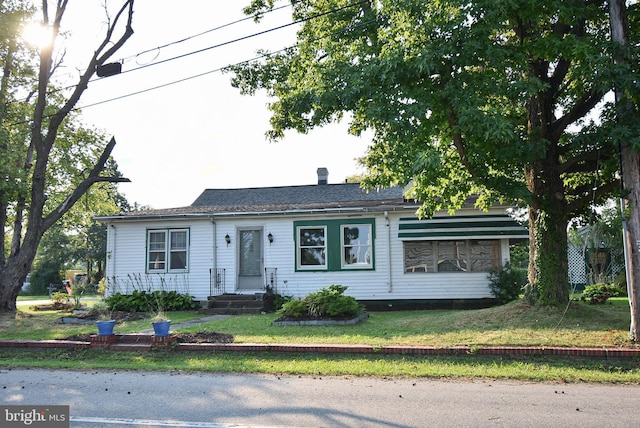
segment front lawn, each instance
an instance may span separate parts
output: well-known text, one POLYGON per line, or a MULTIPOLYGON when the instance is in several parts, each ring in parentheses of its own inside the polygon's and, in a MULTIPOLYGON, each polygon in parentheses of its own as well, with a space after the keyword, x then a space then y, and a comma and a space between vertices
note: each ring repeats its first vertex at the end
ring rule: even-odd
MULTIPOLYGON (((616 347, 633 346, 628 335, 630 316, 627 298, 615 298, 605 305, 596 305, 575 301, 567 308, 545 308, 531 307, 520 301, 492 308, 476 310, 438 310, 371 312, 369 318, 355 325, 339 326, 273 326, 276 314, 239 315, 178 330, 174 327, 179 322, 205 316, 194 311, 170 312, 174 331, 194 332, 205 330, 234 335, 236 343, 362 344, 374 346, 397 345, 424 345, 440 347, 461 345, 476 346, 490 345, 616 347)), ((0 339, 59 339, 71 336, 96 332, 95 325, 60 324, 55 322, 66 313, 59 311, 35 311, 26 306, 20 306, 20 310, 15 316, 3 315, 0 319, 0 339)), ((137 332, 151 328, 150 318, 116 324, 116 333, 137 332)))

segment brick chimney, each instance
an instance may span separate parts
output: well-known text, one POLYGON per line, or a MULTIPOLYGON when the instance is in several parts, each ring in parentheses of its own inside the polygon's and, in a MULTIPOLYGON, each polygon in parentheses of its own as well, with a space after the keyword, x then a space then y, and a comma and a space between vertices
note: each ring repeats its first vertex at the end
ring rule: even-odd
POLYGON ((322 167, 317 169, 318 181, 318 185, 324 185, 328 184, 328 175, 329 173, 327 168, 322 167))

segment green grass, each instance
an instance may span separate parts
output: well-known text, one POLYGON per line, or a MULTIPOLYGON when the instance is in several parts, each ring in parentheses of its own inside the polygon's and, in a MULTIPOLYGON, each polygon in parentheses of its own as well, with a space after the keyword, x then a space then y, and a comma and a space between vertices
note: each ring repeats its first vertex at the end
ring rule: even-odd
MULTIPOLYGON (((372 312, 369 319, 352 326, 273 326, 275 314, 235 316, 182 330, 189 331, 207 330, 234 335, 235 343, 287 343, 401 345, 455 346, 520 345, 609 347, 634 346, 628 339, 630 316, 626 298, 618 298, 603 306, 574 302, 566 309, 528 307, 522 302, 481 310, 415 311, 372 312)), ((212 352, 120 352, 97 350, 0 348, 0 365, 5 366, 67 368, 87 369, 91 368, 200 371, 320 375, 393 376, 448 378, 497 378, 534 381, 640 383, 640 363, 632 359, 598 359, 531 356, 521 357, 493 357, 474 355, 450 356, 351 355, 212 352)), ((54 321, 63 314, 55 312, 36 312, 22 306, 16 317, 0 318, 0 338, 50 339, 95 332, 95 326, 58 325, 54 321)), ((150 328, 150 318, 116 325, 117 333, 132 332, 150 328)), ((170 314, 173 323, 200 316, 194 312, 175 312, 170 314)))
POLYGON ((367 320, 352 326, 323 326, 287 327, 271 325, 276 318, 275 314, 238 316, 201 325, 184 331, 195 331, 199 329, 206 329, 234 335, 236 342, 246 343, 365 344, 374 346, 397 345, 426 345, 440 347, 460 345, 478 346, 489 345, 618 347, 631 345, 628 339, 630 317, 628 305, 617 303, 605 305, 591 305, 573 302, 568 310, 552 308, 532 308, 520 301, 506 305, 482 310, 408 311, 372 312, 367 320))

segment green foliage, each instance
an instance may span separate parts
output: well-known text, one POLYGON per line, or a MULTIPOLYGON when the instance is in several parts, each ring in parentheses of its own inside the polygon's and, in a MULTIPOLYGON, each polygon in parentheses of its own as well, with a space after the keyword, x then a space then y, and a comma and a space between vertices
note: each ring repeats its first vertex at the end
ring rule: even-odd
POLYGON ((111 311, 107 302, 103 300, 97 302, 91 307, 90 312, 93 315, 97 315, 100 320, 111 320, 111 311))
MULTIPOLYGON (((112 57, 131 35, 130 25, 121 25, 131 14, 117 13, 103 30, 103 40, 96 42, 96 50, 88 50, 87 68, 78 72, 76 81, 71 83, 69 91, 61 91, 55 82, 61 82, 57 72, 65 68, 61 63, 67 43, 54 42, 59 35, 70 33, 62 17, 68 9, 65 3, 58 3, 53 10, 39 8, 26 1, 0 1, 0 60, 4 73, 0 83, 0 216, 0 228, 0 285, 6 289, 0 290, 0 310, 16 310, 15 297, 36 258, 56 259, 50 254, 56 246, 38 250, 43 234, 59 223, 70 220, 66 225, 87 226, 74 220, 70 210, 85 196, 86 219, 99 214, 91 209, 102 201, 114 200, 109 194, 108 183, 127 181, 111 173, 110 156, 116 139, 109 140, 103 133, 83 124, 76 105, 97 67, 112 57), (51 35, 51 48, 37 49, 25 42, 22 31, 25 26, 38 20, 38 12, 41 22, 51 35), (106 193, 99 197, 95 205, 89 203, 88 190, 94 186, 103 188, 106 193), (47 25, 51 16, 55 16, 60 26, 47 25)), ((81 237, 72 230, 66 237, 81 237)), ((124 7, 133 8, 133 2, 125 2, 124 7)), ((66 258, 59 261, 62 266, 67 262, 66 258)), ((40 289, 47 283, 40 281, 40 289)), ((79 248, 77 241, 72 248, 79 248)))
POLYGON ((33 295, 43 295, 48 294, 48 287, 50 284, 54 284, 58 285, 62 283, 62 265, 60 260, 47 258, 36 261, 30 277, 30 284, 28 292, 33 295))
POLYGON ((86 290, 86 286, 84 285, 75 284, 71 286, 72 298, 74 302, 73 308, 76 309, 80 309, 81 305, 81 298, 83 294, 84 294, 86 290))
POLYGON ((98 283, 97 292, 99 295, 104 296, 106 289, 106 278, 104 277, 100 279, 98 283))
POLYGON ((334 284, 308 295, 301 300, 291 300, 285 303, 280 310, 276 312, 279 316, 284 317, 299 318, 305 316, 314 318, 331 317, 340 317, 355 316, 363 311, 362 306, 352 297, 343 294, 348 287, 334 284))
POLYGON ((500 268, 491 270, 488 275, 489 283, 489 287, 493 296, 499 304, 504 304, 518 299, 527 281, 527 270, 512 268, 508 262, 507 264, 500 268))
POLYGON ((151 292, 135 290, 130 294, 116 293, 104 299, 112 311, 145 312, 151 311, 155 312, 174 311, 188 310, 196 308, 197 305, 192 296, 185 294, 181 294, 175 291, 157 290, 151 292))
POLYGON ((604 304, 610 297, 620 297, 626 295, 626 290, 615 284, 603 283, 599 283, 586 286, 581 296, 582 301, 588 300, 590 304, 604 304))
MULTIPOLYGON (((620 64, 611 60, 616 53, 610 40, 607 8, 596 2, 521 1, 517 2, 473 1, 403 1, 357 2, 336 11, 336 2, 314 1, 292 2, 292 17, 302 22, 295 47, 263 58, 260 63, 252 62, 231 67, 233 86, 250 95, 262 90, 272 97, 269 139, 282 139, 289 129, 304 133, 350 115, 350 133, 373 132, 373 141, 361 163, 368 169, 362 184, 369 188, 412 185, 407 196, 423 202, 419 215, 430 216, 438 209, 459 210, 473 194, 478 208, 486 208, 498 201, 530 207, 530 227, 537 227, 532 218, 546 212, 550 227, 539 230, 533 239, 560 239, 554 231, 566 230, 568 220, 588 211, 595 194, 597 205, 616 187, 618 164, 615 154, 619 144, 639 140, 640 122, 629 115, 622 120, 615 112, 616 106, 604 97, 615 88, 624 93, 637 94, 640 69, 638 60, 620 64)), ((560 247, 544 246, 544 257, 535 257, 530 268, 535 280, 529 297, 544 305, 566 304, 568 279, 560 261, 565 255, 560 247)), ((273 1, 253 0, 245 13, 258 15, 273 7, 273 1)), ((638 38, 630 40, 629 58, 638 58, 638 38)))
POLYGON ((294 318, 299 318, 308 313, 306 304, 301 300, 295 299, 284 303, 280 309, 276 311, 276 314, 281 317, 294 318))
POLYGON ((281 295, 283 294, 276 293, 274 296, 274 309, 277 310, 281 308, 288 302, 292 300, 293 300, 293 296, 289 295, 281 295))
POLYGON ((55 306, 56 305, 61 305, 67 302, 69 298, 68 294, 64 292, 55 292, 51 294, 51 299, 55 306))

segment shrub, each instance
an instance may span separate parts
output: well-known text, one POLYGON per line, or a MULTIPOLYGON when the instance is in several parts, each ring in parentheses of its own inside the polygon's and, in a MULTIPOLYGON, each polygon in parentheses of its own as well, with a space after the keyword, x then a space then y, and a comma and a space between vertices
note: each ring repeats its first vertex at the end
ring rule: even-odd
POLYGON ((111 319, 111 315, 110 311, 109 306, 106 301, 102 300, 97 302, 92 306, 90 310, 90 314, 97 316, 102 320, 107 320, 111 319))
POLYGON ((348 287, 340 285, 330 285, 316 292, 310 294, 301 300, 292 300, 284 304, 281 309, 276 312, 280 317, 286 317, 299 318, 305 315, 314 318, 319 318, 327 316, 332 317, 342 317, 358 315, 363 312, 363 308, 353 297, 342 295, 348 287))
POLYGON ((54 305, 61 305, 66 304, 69 298, 69 295, 65 292, 56 292, 52 293, 51 298, 53 302, 54 305))
POLYGON ((505 304, 511 301, 518 299, 527 281, 526 271, 521 269, 512 269, 507 262, 503 267, 491 270, 488 275, 489 283, 489 287, 498 304, 505 304))
POLYGON ((104 296, 104 295, 106 291, 106 278, 104 277, 98 282, 97 289, 97 294, 104 296))
POLYGON ((197 305, 194 301, 192 296, 185 294, 180 294, 175 291, 156 290, 152 292, 134 290, 130 295, 116 293, 104 299, 111 310, 118 311, 139 312, 156 311, 177 311, 194 309, 197 305))
POLYGON ((360 306, 357 301, 353 298, 349 296, 337 296, 336 298, 326 303, 325 310, 328 315, 333 317, 342 316, 357 315, 360 311, 360 306))
POLYGON ((601 283, 586 286, 580 299, 584 301, 588 299, 590 304, 603 304, 611 297, 618 297, 626 295, 626 291, 621 287, 615 284, 601 283))
POLYGON ((294 299, 284 303, 280 309, 276 311, 276 314, 281 317, 292 318, 299 318, 307 313, 307 307, 305 303, 301 300, 294 299))

